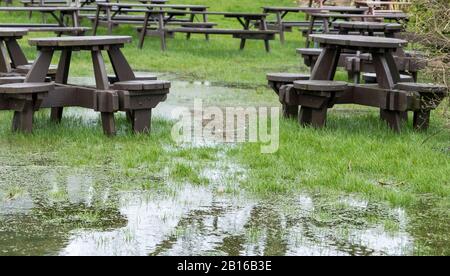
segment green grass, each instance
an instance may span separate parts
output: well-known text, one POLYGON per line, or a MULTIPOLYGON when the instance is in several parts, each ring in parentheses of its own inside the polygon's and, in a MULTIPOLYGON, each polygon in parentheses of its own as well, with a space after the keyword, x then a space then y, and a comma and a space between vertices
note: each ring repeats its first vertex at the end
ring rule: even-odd
MULTIPOLYGON (((448 113, 442 108, 434 113, 430 131, 423 133, 412 132, 410 124, 400 135, 393 133, 379 121, 376 111, 349 114, 342 112, 332 112, 326 128, 322 130, 300 128, 295 121, 281 120, 280 149, 277 153, 269 155, 260 154, 260 144, 243 144, 232 150, 228 155, 247 170, 248 178, 241 183, 241 187, 259 194, 284 193, 300 189, 328 190, 360 194, 372 199, 385 200, 397 206, 412 206, 425 195, 431 195, 441 202, 448 202, 450 195, 450 134, 448 113)), ((205 182, 198 172, 202 162, 213 162, 218 160, 216 148, 202 148, 186 149, 175 146, 170 139, 171 122, 154 120, 152 135, 132 135, 123 117, 118 121, 119 135, 112 139, 103 136, 100 126, 87 124, 76 118, 65 118, 61 126, 48 123, 48 112, 41 112, 36 121, 36 132, 32 135, 13 134, 9 131, 11 114, 3 111, 0 115, 0 153, 7 156, 38 156, 55 160, 59 164, 76 167, 93 166, 107 166, 117 168, 117 174, 133 179, 146 175, 164 176, 164 169, 169 168, 169 175, 176 181, 186 181, 198 184, 205 182)), ((135 70, 174 73, 178 79, 205 80, 231 85, 252 86, 262 87, 265 83, 265 74, 270 71, 307 71, 306 66, 302 66, 294 48, 303 47, 304 43, 297 31, 287 34, 287 43, 282 46, 277 40, 271 43, 273 51, 269 54, 265 53, 262 43, 249 41, 246 51, 238 51, 239 41, 227 37, 215 36, 207 43, 202 36, 195 36, 188 42, 181 34, 167 44, 169 49, 166 53, 159 52, 159 39, 148 38, 143 50, 136 49, 137 37, 132 27, 125 26, 115 30, 115 34, 133 35, 135 42, 125 47, 124 52, 135 70)), ((178 0, 177 3, 207 4, 212 11, 243 11, 260 12, 263 5, 292 5, 293 0, 234 0, 222 1, 178 0)), ((92 70, 88 55, 77 53, 70 74, 77 76, 92 76, 92 70)), ((0 22, 28 22, 26 15, 2 13, 0 22)), ((209 18, 224 27, 237 27, 236 22, 217 17, 209 18)), ((35 51, 23 39, 22 44, 30 60, 35 57, 35 51)), ((34 16, 33 20, 39 23, 39 16, 34 16)), ((297 15, 291 15, 291 19, 299 19, 297 15)), ((31 34, 34 38, 44 34, 31 34)), ((339 78, 345 76, 341 71, 339 78)))

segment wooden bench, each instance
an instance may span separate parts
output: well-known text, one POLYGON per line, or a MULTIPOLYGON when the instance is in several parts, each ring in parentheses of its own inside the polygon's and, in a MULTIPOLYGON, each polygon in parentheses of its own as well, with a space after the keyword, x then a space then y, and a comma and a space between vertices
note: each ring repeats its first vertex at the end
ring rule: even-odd
POLYGON ((13 110, 14 114, 12 122, 12 131, 19 131, 27 133, 31 133, 33 128, 33 122, 34 112, 39 109, 44 98, 50 91, 54 89, 54 83, 12 83, 0 85, 0 110, 13 110))
POLYGON ((55 33, 59 36, 64 35, 76 35, 74 36, 82 35, 91 30, 91 28, 85 27, 62 27, 55 24, 20 24, 6 23, 2 23, 1 22, 0 27, 9 28, 23 28, 28 30, 28 32, 51 32, 55 33))
POLYGON ((136 133, 150 132, 151 128, 151 121, 152 109, 156 107, 161 102, 165 100, 171 86, 170 82, 154 80, 135 80, 131 81, 115 82, 112 88, 118 90, 119 96, 119 110, 127 112, 127 116, 132 124, 133 131, 136 133))
POLYGON ((308 80, 310 77, 310 75, 293 73, 268 73, 267 76, 268 84, 274 91, 278 95, 281 100, 280 101, 282 105, 282 111, 283 117, 288 118, 296 118, 298 115, 298 105, 292 105, 287 104, 284 100, 284 94, 280 97, 280 93, 285 93, 284 86, 291 84, 298 80, 308 80))
MULTIPOLYGON (((137 76, 136 75, 135 80, 142 81, 157 80, 157 77, 155 75, 151 75, 150 74, 142 76, 137 76)), ((108 79, 109 83, 113 84, 119 82, 119 80, 117 76, 115 75, 108 75, 108 79)))
POLYGON ((395 86, 396 89, 404 91, 417 93, 420 101, 419 107, 414 112, 413 125, 416 130, 425 130, 429 128, 430 116, 431 111, 437 108, 442 101, 448 94, 448 88, 444 86, 432 84, 416 83, 405 82, 399 83, 395 86))
POLYGON ((270 46, 269 41, 275 39, 275 34, 278 32, 267 30, 250 30, 228 29, 222 29, 200 28, 174 28, 172 29, 166 29, 165 31, 170 34, 171 33, 183 33, 194 34, 217 35, 230 35, 234 38, 241 40, 240 49, 243 50, 246 44, 246 40, 263 40, 265 45, 266 52, 270 52, 270 46))
POLYGON ((320 128, 324 126, 326 122, 328 108, 333 107, 339 97, 344 93, 348 86, 346 82, 336 81, 312 80, 304 80, 302 81, 295 81, 293 85, 289 88, 287 98, 290 104, 296 104, 301 106, 299 116, 299 123, 304 126, 306 125, 310 125, 317 128, 320 128))
POLYGON ((6 84, 17 83, 21 83, 25 81, 25 77, 23 76, 13 76, 11 77, 0 77, 0 85, 6 84))
MULTIPOLYGON (((376 73, 365 73, 361 75, 364 81, 364 83, 369 84, 376 84, 377 82, 377 77, 376 73)), ((403 74, 400 74, 400 82, 414 82, 414 78, 412 76, 403 74)))

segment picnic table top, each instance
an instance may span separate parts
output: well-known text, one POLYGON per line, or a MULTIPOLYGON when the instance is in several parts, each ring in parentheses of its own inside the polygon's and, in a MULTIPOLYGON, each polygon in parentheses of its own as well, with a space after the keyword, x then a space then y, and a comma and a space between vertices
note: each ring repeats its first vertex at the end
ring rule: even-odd
MULTIPOLYGON (((43 0, 43 3, 46 4, 67 4, 67 1, 63 0, 43 0)), ((19 1, 23 4, 40 4, 40 1, 38 0, 21 0, 23 1, 19 1)))
POLYGON ((317 18, 375 18, 396 19, 406 19, 410 16, 404 13, 381 13, 373 15, 363 14, 349 14, 329 13, 311 13, 310 15, 317 18))
POLYGON ((68 36, 66 37, 37 38, 28 39, 31 46, 46 47, 90 47, 110 45, 119 45, 132 42, 132 36, 82 36, 84 37, 76 36, 68 36))
POLYGON ((378 30, 389 30, 394 31, 396 30, 400 31, 404 29, 404 27, 400 24, 394 23, 376 22, 354 21, 340 21, 332 23, 334 24, 332 25, 339 28, 352 29, 357 29, 378 30))
POLYGON ((0 37, 20 37, 25 36, 28 32, 28 30, 24 28, 0 28, 0 37))
POLYGON ((282 7, 264 6, 263 9, 268 12, 292 12, 313 11, 326 11, 347 12, 363 12, 367 10, 369 8, 359 8, 352 6, 324 6, 320 8, 318 7, 282 7))
POLYGON ((355 1, 355 4, 366 5, 412 5, 412 2, 408 2, 390 1, 372 1, 362 0, 359 0, 355 1))
POLYGON ((97 3, 98 6, 111 7, 137 7, 158 8, 172 8, 176 9, 179 8, 196 9, 194 8, 201 9, 205 9, 209 8, 209 6, 201 5, 194 5, 174 4, 149 4, 129 3, 97 3))
POLYGON ((170 1, 166 0, 138 0, 139 2, 146 3, 150 2, 151 3, 166 3, 170 1))
POLYGON ((407 45, 409 43, 404 40, 393 38, 379 37, 375 37, 356 35, 341 35, 319 34, 314 34, 309 36, 315 41, 322 44, 334 45, 355 47, 368 48, 381 48, 394 49, 401 48, 407 45))
POLYGON ((27 11, 46 12, 52 12, 56 11, 69 12, 74 12, 79 10, 79 8, 75 7, 66 6, 62 7, 60 6, 56 7, 44 6, 42 7, 34 6, 32 7, 0 7, 0 11, 8 11, 12 12, 17 11, 27 11))

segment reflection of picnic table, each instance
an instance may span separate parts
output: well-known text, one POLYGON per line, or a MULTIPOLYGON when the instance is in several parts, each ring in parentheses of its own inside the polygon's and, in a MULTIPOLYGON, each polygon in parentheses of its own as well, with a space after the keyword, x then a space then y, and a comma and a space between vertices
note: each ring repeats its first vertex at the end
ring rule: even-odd
POLYGON ((300 21, 288 22, 284 21, 285 17, 290 13, 298 13, 302 12, 309 13, 316 12, 314 13, 328 11, 330 12, 352 14, 361 14, 365 12, 368 8, 358 8, 351 6, 325 6, 321 8, 305 7, 263 7, 263 13, 272 14, 276 14, 276 22, 268 22, 268 26, 274 26, 279 32, 281 42, 284 43, 285 39, 284 33, 286 28, 297 27, 305 27, 309 26, 308 21, 300 21))
POLYGON ((55 90, 50 92, 43 102, 41 107, 52 108, 51 116, 53 120, 59 122, 62 117, 63 108, 73 106, 89 108, 101 113, 104 134, 111 135, 115 134, 115 126, 114 113, 118 111, 127 111, 135 132, 141 132, 150 131, 151 110, 160 102, 166 99, 170 83, 151 80, 140 80, 136 78, 129 64, 120 49, 126 43, 131 42, 131 37, 125 36, 97 36, 95 37, 71 37, 30 39, 30 45, 36 46, 40 53, 31 70, 26 77, 25 83, 44 82, 53 56, 56 51, 61 51, 55 82, 58 84, 55 90), (96 86, 92 87, 73 85, 68 84, 69 70, 73 51, 86 51, 91 53, 96 86), (117 82, 111 83, 108 77, 102 51, 107 51, 113 68, 117 82))
POLYGON ((408 15, 403 13, 383 13, 375 15, 361 14, 360 15, 354 14, 347 14, 329 13, 326 12, 322 13, 311 13, 310 24, 307 32, 306 43, 306 47, 310 47, 310 36, 314 31, 314 25, 317 20, 321 20, 323 23, 322 28, 323 26, 323 33, 329 33, 329 29, 331 24, 336 20, 341 19, 349 21, 352 20, 368 21, 369 20, 394 21, 398 23, 402 23, 408 20, 408 15))

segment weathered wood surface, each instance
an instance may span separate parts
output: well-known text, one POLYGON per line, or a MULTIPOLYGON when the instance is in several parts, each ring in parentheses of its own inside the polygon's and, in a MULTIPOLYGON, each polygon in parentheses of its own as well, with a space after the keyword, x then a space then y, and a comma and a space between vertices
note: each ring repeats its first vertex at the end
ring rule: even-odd
POLYGON ((408 42, 404 40, 392 38, 380 37, 361 36, 351 35, 340 35, 318 34, 314 34, 309 36, 315 41, 322 44, 329 44, 342 46, 347 47, 354 47, 369 48, 373 49, 377 48, 384 49, 394 49, 401 48, 407 46, 408 42))
POLYGON ((400 83, 396 84, 395 88, 400 90, 416 92, 425 93, 447 94, 448 90, 447 86, 433 84, 429 83, 413 83, 407 82, 405 83, 400 83))
POLYGON ((286 83, 291 83, 298 80, 308 80, 310 77, 311 76, 307 74, 289 73, 268 73, 266 77, 268 81, 286 83))
POLYGON ((22 83, 12 83, 0 85, 0 93, 7 94, 17 94, 32 93, 47 92, 53 89, 54 87, 54 83, 26 83, 20 82, 22 83))
POLYGON ((299 81, 294 81, 294 86, 296 89, 308 91, 320 91, 324 92, 337 91, 343 91, 347 88, 348 84, 346 82, 340 81, 315 80, 303 80, 299 81))
POLYGON ((6 28, 0 27, 0 38, 5 37, 13 37, 20 38, 28 34, 28 30, 25 28, 6 28))
POLYGON ((133 40, 131 36, 84 36, 82 37, 67 37, 45 38, 33 38, 28 41, 31 46, 46 47, 93 47, 98 46, 119 45, 129 43, 133 40))
POLYGON ((168 89, 171 87, 171 83, 166 81, 150 80, 130 80, 132 81, 128 81, 118 82, 114 83, 113 88, 119 90, 138 91, 151 90, 164 89, 168 89))
POLYGON ((404 30, 404 26, 400 24, 394 23, 375 22, 355 21, 347 21, 343 22, 339 21, 340 22, 335 22, 331 25, 336 28, 341 29, 357 30, 374 31, 378 31, 382 32, 387 31, 400 31, 404 30))
POLYGON ((0 77, 0 85, 14 83, 21 83, 25 81, 25 77, 23 76, 14 76, 10 77, 0 77))

